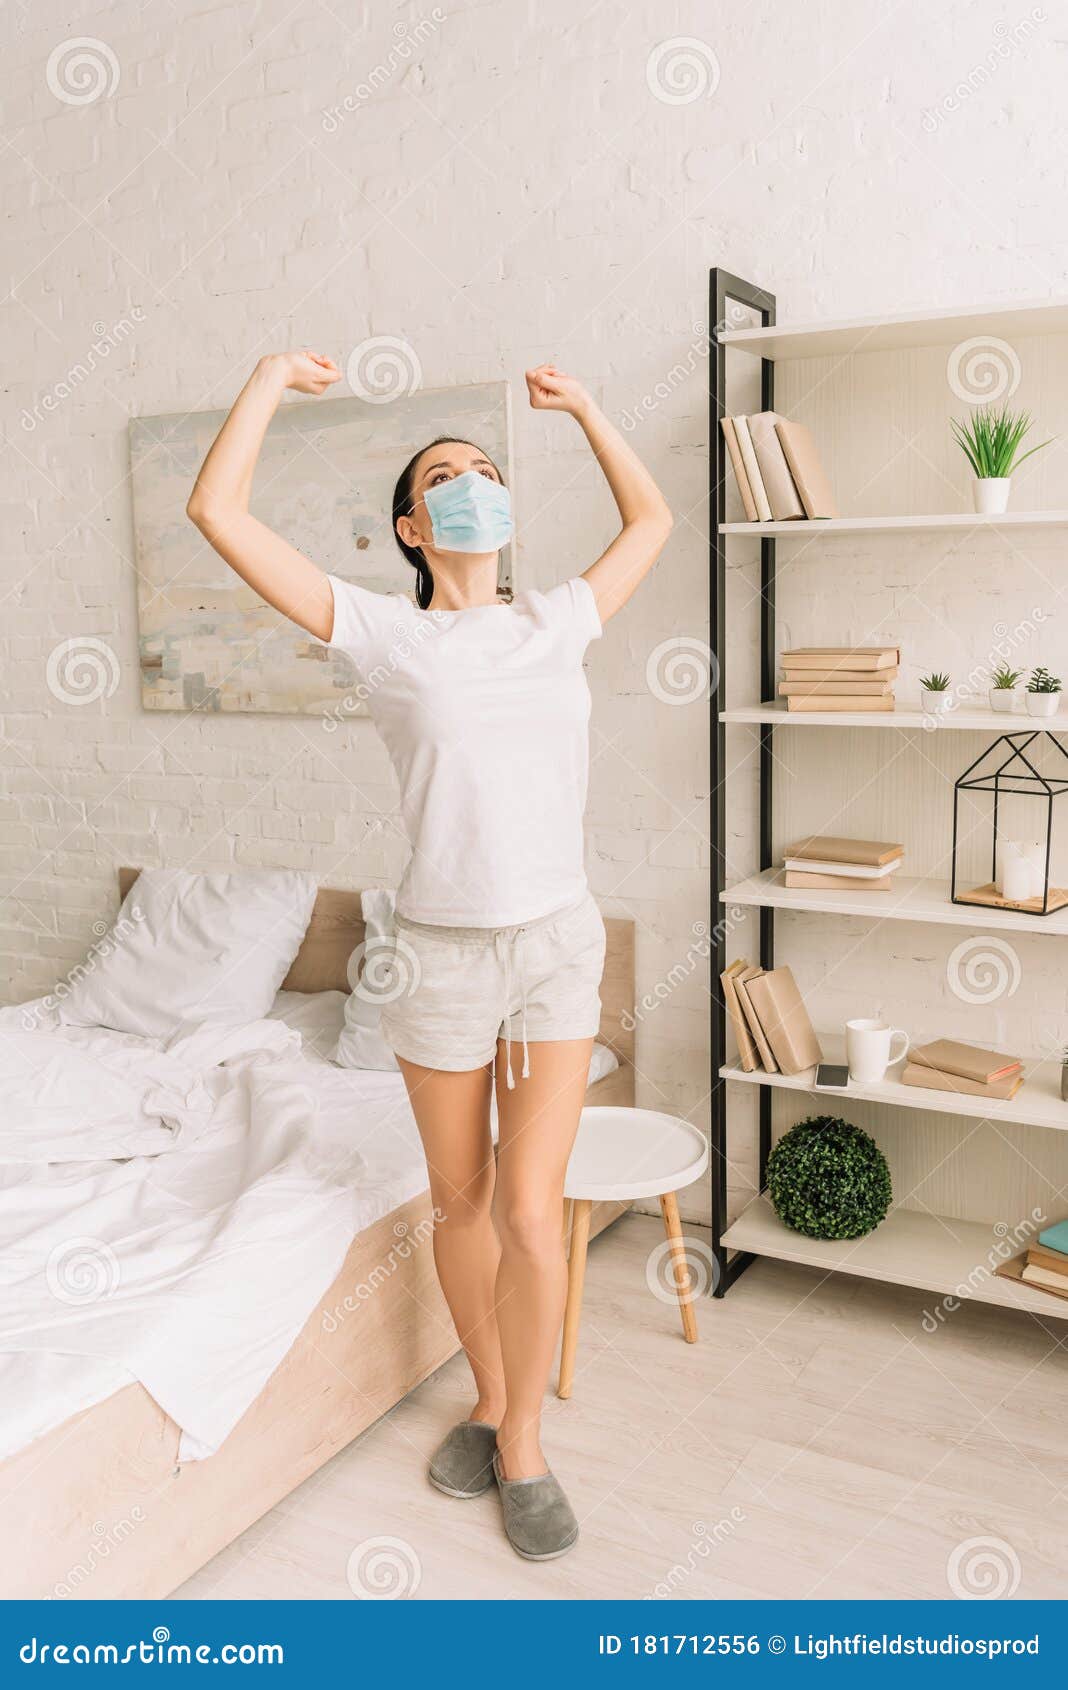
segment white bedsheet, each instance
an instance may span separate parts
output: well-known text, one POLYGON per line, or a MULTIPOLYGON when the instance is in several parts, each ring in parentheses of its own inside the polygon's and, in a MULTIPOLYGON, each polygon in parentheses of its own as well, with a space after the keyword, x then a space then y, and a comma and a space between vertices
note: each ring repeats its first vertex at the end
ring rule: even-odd
MULTIPOLYGON (((324 993, 311 1000, 281 993, 269 1022, 233 1034, 221 1068, 218 1035, 173 1041, 166 1058, 195 1073, 211 1105, 181 1131, 164 1122, 158 1151, 119 1161, 105 1155, 62 1162, 25 1153, 0 1167, 0 1456, 6 1455, 136 1378, 182 1429, 180 1457, 191 1460, 214 1452, 254 1400, 338 1272, 354 1235, 427 1187, 425 1164, 400 1075, 335 1069, 324 1059, 340 1032, 342 993, 324 993), (293 1053, 290 1025, 303 1032, 307 1051, 293 1053)), ((128 1050, 132 1036, 92 1031, 92 1054, 128 1050)), ((3 1140, 19 1137, 18 1119, 8 1111, 3 1140)))

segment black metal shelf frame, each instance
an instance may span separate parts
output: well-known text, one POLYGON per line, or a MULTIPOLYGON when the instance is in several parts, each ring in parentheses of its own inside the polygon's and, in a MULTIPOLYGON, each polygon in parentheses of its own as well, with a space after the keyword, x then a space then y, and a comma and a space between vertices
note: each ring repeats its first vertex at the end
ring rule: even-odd
MULTIPOLYGON (((725 707, 728 636, 726 620, 727 538, 719 532, 724 521, 728 458, 721 422, 726 413, 726 349, 720 335, 729 322, 731 304, 749 307, 766 327, 775 324, 776 297, 718 267, 710 270, 709 313, 713 348, 709 376, 710 498, 710 647, 714 663, 713 677, 710 788, 712 855, 712 905, 713 961, 711 1091, 711 1180, 712 1244, 715 1261, 712 1294, 720 1298, 755 1258, 751 1252, 739 1252, 730 1259, 721 1239, 727 1226, 728 1122, 727 1083, 719 1073, 725 1062, 727 1011, 720 978, 726 967, 726 935, 721 895, 728 884, 726 845, 726 731, 719 712, 725 707)), ((760 656, 761 698, 774 698, 777 672, 775 603, 776 547, 775 538, 761 536, 760 656)), ((772 867, 773 776, 772 723, 759 726, 759 868, 772 867)), ((772 1088, 759 1087, 759 1190, 764 1190, 771 1140, 772 1088)), ((774 909, 763 905, 759 912, 759 962, 767 970, 774 966, 774 909)), ((774 362, 761 359, 761 410, 774 409, 774 362)))

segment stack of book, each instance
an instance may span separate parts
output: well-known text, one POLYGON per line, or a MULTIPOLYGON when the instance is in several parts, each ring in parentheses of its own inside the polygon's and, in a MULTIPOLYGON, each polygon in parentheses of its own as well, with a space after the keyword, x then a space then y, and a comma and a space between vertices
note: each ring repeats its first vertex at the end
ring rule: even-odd
POLYGON ((839 514, 810 430, 770 411, 750 416, 724 417, 721 424, 747 520, 757 522, 834 518, 839 514))
POLYGON ((904 860, 904 847, 897 843, 843 838, 832 836, 811 836, 788 846, 785 855, 785 886, 792 889, 808 888, 863 892, 890 890, 894 876, 904 860))
POLYGON ((1068 1221, 1062 1221, 1040 1232, 1038 1244, 1028 1248, 1020 1276, 1024 1281, 1068 1299, 1068 1221))
POLYGON ((814 1067, 822 1060, 822 1052, 790 968, 784 967, 766 971, 741 959, 732 963, 721 977, 726 1004, 738 1044, 740 1066, 748 1073, 759 1069, 793 1075, 814 1067))
POLYGON ((902 1077, 902 1084, 984 1098, 1007 1100, 1014 1096, 1023 1080, 1022 1063, 1014 1057, 951 1040, 941 1039, 922 1046, 911 1047, 902 1077))
POLYGON ((893 711, 895 707, 894 685, 899 669, 900 651, 898 647, 803 647, 782 654, 783 677, 778 692, 786 698, 788 711, 893 711))

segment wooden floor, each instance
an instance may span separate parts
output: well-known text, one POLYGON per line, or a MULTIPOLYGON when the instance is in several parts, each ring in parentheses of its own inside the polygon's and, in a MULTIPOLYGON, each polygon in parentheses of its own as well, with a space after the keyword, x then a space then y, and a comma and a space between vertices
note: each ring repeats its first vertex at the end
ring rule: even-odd
POLYGON ((180 1597, 353 1599, 348 1576, 372 1593, 399 1587, 424 1598, 953 1597, 961 1587, 1032 1598, 1062 1597, 1068 1554, 1068 1324, 981 1306, 961 1308, 929 1332, 923 1322, 930 1295, 758 1260, 723 1302, 700 1302, 698 1346, 683 1345, 676 1312, 646 1287, 646 1258, 662 1236, 657 1220, 631 1215, 591 1246, 574 1397, 546 1403, 545 1445, 581 1519, 581 1541, 569 1556, 540 1566, 517 1559, 501 1534, 496 1495, 462 1503, 434 1492, 423 1476, 427 1455, 469 1403, 465 1363, 453 1360, 180 1589, 180 1597))

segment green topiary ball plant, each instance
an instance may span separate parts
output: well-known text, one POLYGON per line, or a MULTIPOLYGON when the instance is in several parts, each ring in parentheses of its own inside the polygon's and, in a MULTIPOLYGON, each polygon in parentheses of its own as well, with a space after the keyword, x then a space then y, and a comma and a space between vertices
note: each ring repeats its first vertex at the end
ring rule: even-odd
POLYGON ((770 1153, 767 1170, 768 1193, 782 1223, 808 1236, 825 1239, 853 1239, 869 1233, 886 1217, 892 1194, 888 1163, 871 1136, 843 1119, 819 1115, 802 1121, 789 1130, 770 1153))

